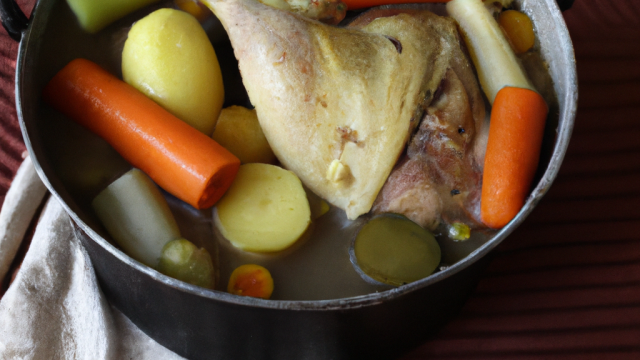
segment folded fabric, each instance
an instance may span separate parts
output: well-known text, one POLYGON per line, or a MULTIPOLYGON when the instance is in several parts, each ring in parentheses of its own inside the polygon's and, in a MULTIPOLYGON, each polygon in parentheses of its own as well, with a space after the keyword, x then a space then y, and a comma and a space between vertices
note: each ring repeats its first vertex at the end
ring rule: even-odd
POLYGON ((29 156, 25 158, 18 170, 10 188, 6 195, 0 214, 0 279, 4 278, 17 252, 26 231, 32 219, 47 191, 47 189, 39 178, 31 161, 29 156))
MULTIPOLYGON (((120 312, 108 304, 98 285, 91 262, 87 253, 73 233, 71 220, 56 198, 51 197, 45 206, 38 224, 30 247, 15 280, 0 301, 0 359, 182 359, 147 336, 120 312)), ((17 201, 5 202, 0 215, 0 229, 4 229, 9 225, 1 222, 16 221, 17 214, 30 217, 19 221, 28 225, 44 194, 36 196, 16 196, 17 201)), ((40 182, 28 158, 21 168, 24 176, 17 176, 9 191, 19 192, 32 191, 34 186, 24 187, 25 182, 32 184, 40 182)), ((7 269, 15 254, 15 249, 11 256, 0 255, 0 269, 7 269)), ((11 232, 11 239, 23 238, 27 225, 20 231, 11 232)))

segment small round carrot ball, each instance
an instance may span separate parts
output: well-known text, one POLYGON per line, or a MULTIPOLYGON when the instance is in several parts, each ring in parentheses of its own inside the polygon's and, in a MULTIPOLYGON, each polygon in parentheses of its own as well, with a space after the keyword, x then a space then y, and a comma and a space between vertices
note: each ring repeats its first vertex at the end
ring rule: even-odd
POLYGON ((265 268, 259 265, 253 264, 246 264, 235 269, 232 273, 229 280, 227 291, 232 294, 243 296, 247 296, 265 299, 269 299, 273 291, 274 286, 273 279, 269 271, 265 268))
POLYGON ((535 42, 535 35, 532 22, 528 16, 520 11, 512 10, 507 10, 500 14, 499 20, 499 24, 504 31, 512 47, 517 54, 521 54, 526 52, 534 46, 535 42))

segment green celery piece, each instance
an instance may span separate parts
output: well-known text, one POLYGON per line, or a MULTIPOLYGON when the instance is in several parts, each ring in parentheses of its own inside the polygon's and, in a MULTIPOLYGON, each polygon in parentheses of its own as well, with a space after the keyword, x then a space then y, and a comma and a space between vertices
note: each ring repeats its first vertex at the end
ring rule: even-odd
POLYGON ((158 271, 166 275, 185 282, 198 286, 212 289, 215 284, 215 275, 213 262, 210 255, 206 249, 202 248, 198 249, 194 244, 185 239, 178 239, 170 242, 165 245, 157 268, 158 271))
POLYGON ((102 29, 111 23, 123 17, 128 14, 145 6, 158 1, 159 0, 67 0, 67 2, 79 21, 82 28, 89 33, 95 33, 102 29))

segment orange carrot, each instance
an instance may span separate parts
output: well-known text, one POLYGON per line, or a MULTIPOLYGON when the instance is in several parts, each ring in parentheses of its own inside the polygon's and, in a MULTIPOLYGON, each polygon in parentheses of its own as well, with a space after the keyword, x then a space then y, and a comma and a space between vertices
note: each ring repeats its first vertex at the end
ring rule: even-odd
POLYGON ((418 3, 446 3, 452 0, 342 0, 347 6, 348 10, 355 10, 360 9, 377 6, 395 4, 418 3))
POLYGON ((199 209, 211 207, 221 197, 231 184, 238 170, 241 161, 213 140, 175 117, 134 88, 105 71, 96 64, 84 59, 75 59, 58 73, 44 89, 43 98, 48 104, 104 139, 129 162, 146 173, 161 187, 182 200, 199 209))
POLYGON ((504 226, 515 217, 522 207, 529 192, 532 181, 538 165, 540 151, 548 108, 543 98, 537 93, 531 90, 512 87, 505 87, 499 91, 494 102, 491 115, 489 135, 484 167, 481 203, 481 216, 484 223, 488 226, 494 228, 500 228, 504 226))
POLYGON ((230 293, 237 295, 269 299, 273 291, 273 280, 269 271, 265 268, 261 266, 253 264, 247 264, 236 268, 231 274, 227 290, 230 293))

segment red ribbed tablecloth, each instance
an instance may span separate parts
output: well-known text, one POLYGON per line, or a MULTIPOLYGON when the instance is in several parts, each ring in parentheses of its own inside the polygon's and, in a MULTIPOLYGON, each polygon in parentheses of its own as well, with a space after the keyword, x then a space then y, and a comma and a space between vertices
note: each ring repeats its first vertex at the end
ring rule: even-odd
MULTIPOLYGON (((579 108, 574 134, 559 176, 549 192, 526 222, 497 249, 497 254, 475 292, 459 315, 435 337, 402 359, 640 359, 640 0, 577 0, 573 8, 564 14, 575 46, 580 86, 579 108)), ((21 153, 25 150, 16 116, 14 90, 14 78, 17 44, 0 29, 0 201, 4 200, 4 195, 21 161, 21 153)), ((18 0, 24 11, 30 13, 35 0, 18 0)))

